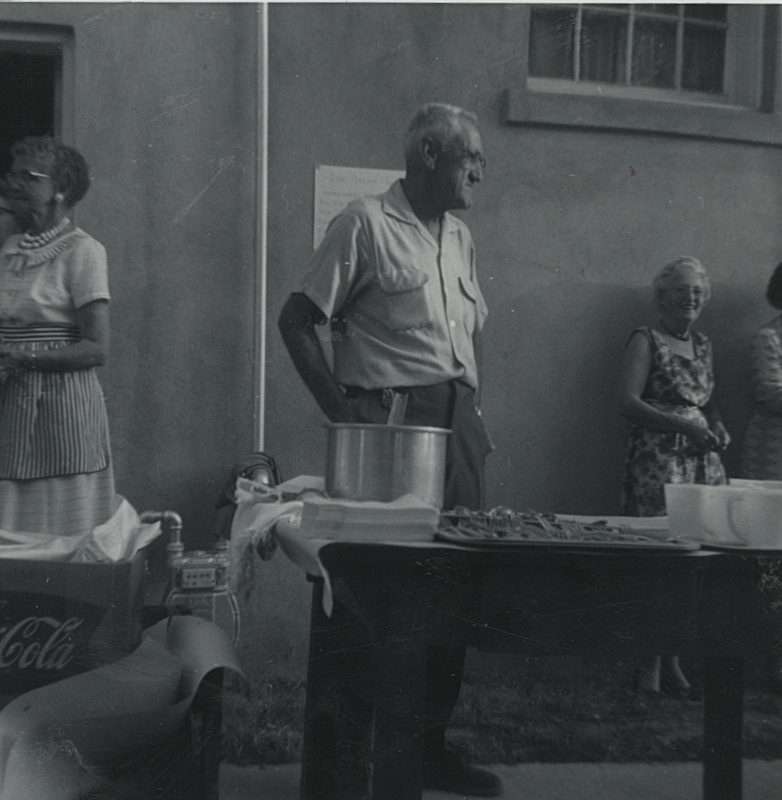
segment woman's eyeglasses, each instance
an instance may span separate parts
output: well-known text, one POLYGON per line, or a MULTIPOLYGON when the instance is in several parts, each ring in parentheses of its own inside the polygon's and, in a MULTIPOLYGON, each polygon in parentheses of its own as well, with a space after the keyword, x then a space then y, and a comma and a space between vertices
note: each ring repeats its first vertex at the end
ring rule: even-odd
POLYGON ((43 179, 49 179, 53 176, 47 174, 29 170, 16 170, 6 173, 5 180, 9 183, 19 185, 28 185, 38 182, 43 179))

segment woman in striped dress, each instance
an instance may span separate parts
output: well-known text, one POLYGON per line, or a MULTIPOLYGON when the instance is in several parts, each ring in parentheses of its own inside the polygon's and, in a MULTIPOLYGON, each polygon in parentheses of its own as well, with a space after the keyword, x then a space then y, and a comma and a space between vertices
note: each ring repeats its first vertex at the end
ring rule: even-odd
POLYGON ((12 169, 6 177, 7 191, 31 227, 26 233, 9 237, 0 251, 0 529, 66 535, 87 533, 110 517, 114 489, 106 408, 95 368, 106 362, 109 342, 109 297, 105 248, 71 222, 72 209, 89 188, 88 165, 79 152, 48 137, 26 137, 12 146, 12 169))

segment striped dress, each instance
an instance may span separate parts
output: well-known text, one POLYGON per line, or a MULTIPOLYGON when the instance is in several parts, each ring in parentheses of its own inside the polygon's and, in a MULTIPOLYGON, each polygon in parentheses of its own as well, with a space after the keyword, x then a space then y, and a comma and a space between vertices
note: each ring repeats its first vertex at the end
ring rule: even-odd
POLYGON ((782 480, 782 314, 757 331, 751 341, 751 365, 755 405, 742 442, 739 471, 741 477, 765 480, 782 480))
MULTIPOLYGON (((108 519, 114 491, 107 416, 103 394, 94 368, 57 372, 22 369, 0 384, 0 529, 61 535, 85 534, 108 519)), ((45 246, 32 250, 19 247, 20 237, 11 237, 0 252, 0 347, 44 351, 65 347, 78 341, 77 309, 94 300, 109 299, 105 248, 78 228, 60 235, 45 246)))

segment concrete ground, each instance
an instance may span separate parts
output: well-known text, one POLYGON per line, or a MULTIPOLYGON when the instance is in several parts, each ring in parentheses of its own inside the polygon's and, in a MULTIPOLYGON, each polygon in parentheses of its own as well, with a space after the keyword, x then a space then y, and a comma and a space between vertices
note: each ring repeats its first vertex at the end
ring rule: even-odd
MULTIPOLYGON (((702 768, 700 763, 668 764, 527 764, 515 766, 498 765, 492 768, 501 778, 504 785, 503 800, 699 800, 702 796, 702 768)), ((220 800, 299 800, 299 780, 300 768, 298 764, 258 768, 224 764, 221 769, 220 800)), ((744 760, 743 800, 768 800, 782 796, 782 761, 744 760)), ((436 791, 425 791, 424 800, 454 800, 462 796, 436 791)))

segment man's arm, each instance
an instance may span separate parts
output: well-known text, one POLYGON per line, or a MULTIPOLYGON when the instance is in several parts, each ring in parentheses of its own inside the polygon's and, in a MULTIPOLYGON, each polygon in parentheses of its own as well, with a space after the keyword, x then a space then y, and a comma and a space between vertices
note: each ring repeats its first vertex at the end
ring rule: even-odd
POLYGON ((478 384, 475 396, 476 407, 480 408, 482 384, 483 382, 483 341, 481 331, 476 328, 473 333, 473 342, 474 354, 476 365, 478 384))
POLYGON ((362 421, 354 404, 346 397, 344 392, 333 376, 325 357, 315 327, 326 322, 324 315, 312 300, 303 293, 294 293, 289 297, 280 314, 278 324, 284 343, 299 374, 327 418, 333 422, 355 422, 362 421))

